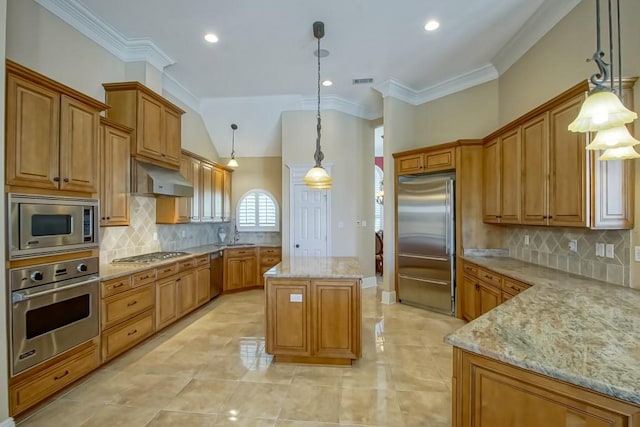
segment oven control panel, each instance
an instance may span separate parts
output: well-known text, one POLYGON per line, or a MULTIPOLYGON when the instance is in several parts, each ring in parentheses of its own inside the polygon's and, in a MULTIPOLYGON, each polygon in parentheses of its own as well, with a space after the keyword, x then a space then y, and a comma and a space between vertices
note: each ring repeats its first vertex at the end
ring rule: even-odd
POLYGON ((99 270, 99 257, 87 258, 62 262, 38 265, 14 269, 10 270, 10 286, 12 291, 29 288, 35 286, 59 282, 91 275, 97 275, 99 270))

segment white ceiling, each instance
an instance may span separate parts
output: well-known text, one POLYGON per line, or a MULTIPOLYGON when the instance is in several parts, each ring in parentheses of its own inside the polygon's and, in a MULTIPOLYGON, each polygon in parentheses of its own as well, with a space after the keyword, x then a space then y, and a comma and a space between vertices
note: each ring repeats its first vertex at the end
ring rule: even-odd
POLYGON ((312 32, 312 23, 317 20, 324 21, 326 34, 320 45, 331 54, 322 60, 322 77, 334 81, 333 87, 322 88, 323 108, 333 108, 366 118, 382 116, 382 95, 392 95, 416 104, 496 78, 575 6, 580 0, 327 0, 317 1, 285 0, 36 0, 41 4, 82 31, 55 8, 71 10, 85 22, 94 21, 104 26, 101 30, 120 37, 126 45, 143 39, 153 47, 155 58, 178 93, 173 93, 201 113, 218 151, 223 157, 231 150, 229 123, 239 123, 236 151, 239 157, 259 155, 280 155, 279 114, 285 109, 314 109, 316 93, 316 41, 312 32), (422 27, 432 17, 441 21, 440 29, 430 33, 422 27), (205 43, 202 37, 208 31, 215 32, 221 41, 216 44, 205 43), (374 78, 374 84, 352 86, 352 78, 374 78), (247 142, 243 147, 241 129, 247 142))

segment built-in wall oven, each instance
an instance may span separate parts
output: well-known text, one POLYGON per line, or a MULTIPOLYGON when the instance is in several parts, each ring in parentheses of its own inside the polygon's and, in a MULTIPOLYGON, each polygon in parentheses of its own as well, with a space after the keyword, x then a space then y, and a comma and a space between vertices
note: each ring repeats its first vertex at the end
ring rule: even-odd
POLYGON ((11 371, 13 376, 61 353, 96 337, 99 333, 99 279, 98 275, 99 257, 94 257, 56 263, 44 264, 9 270, 9 287, 11 306, 9 319, 11 335, 10 339, 11 371))
POLYGON ((9 259, 31 258, 50 254, 66 253, 98 248, 98 211, 99 203, 96 199, 9 193, 7 203, 9 211, 8 249, 9 259))

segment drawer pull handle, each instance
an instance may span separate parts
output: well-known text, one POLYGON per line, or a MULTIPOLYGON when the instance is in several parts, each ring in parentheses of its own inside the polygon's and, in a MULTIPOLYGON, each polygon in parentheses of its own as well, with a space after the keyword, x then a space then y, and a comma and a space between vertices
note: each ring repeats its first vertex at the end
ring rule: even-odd
POLYGON ((129 303, 128 304, 127 306, 130 307, 136 304, 137 304, 137 300, 129 303))
POLYGON ((69 370, 64 370, 66 371, 62 374, 54 377, 55 382, 56 381, 59 380, 63 378, 69 374, 69 370))
POLYGON ((519 291, 519 288, 512 286, 510 288, 515 291, 519 291))
POLYGON ((131 336, 137 333, 138 332, 137 329, 135 329, 127 334, 129 335, 127 336, 131 336))
POLYGON ((162 271, 164 272, 168 272, 172 271, 172 268, 167 268, 162 271))
POLYGON ((149 278, 151 276, 147 275, 146 275, 141 277, 140 276, 139 280, 145 280, 149 278))
POLYGON ((124 286, 124 283, 120 283, 118 284, 113 286, 113 289, 116 289, 121 287, 124 286))

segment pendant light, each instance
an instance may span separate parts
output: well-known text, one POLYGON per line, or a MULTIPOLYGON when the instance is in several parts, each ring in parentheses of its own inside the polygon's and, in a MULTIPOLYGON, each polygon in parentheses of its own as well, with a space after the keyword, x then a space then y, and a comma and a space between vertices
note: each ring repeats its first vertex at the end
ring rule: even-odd
POLYGON ((232 145, 231 158, 228 163, 227 166, 231 168, 237 168, 239 165, 236 159, 235 158, 235 132, 238 128, 237 124, 231 124, 232 134, 232 145))
POLYGON ((332 179, 321 165, 324 155, 321 150, 320 142, 321 138, 320 93, 321 84, 320 71, 320 57, 324 54, 325 57, 328 53, 320 50, 320 40, 324 35, 324 23, 318 21, 313 23, 313 33, 317 40, 318 47, 316 52, 318 77, 317 84, 317 126, 316 147, 314 156, 315 166, 310 169, 302 180, 310 189, 330 189, 332 185, 332 179))
MULTIPOLYGON (((637 118, 637 114, 624 106, 620 100, 622 82, 621 73, 622 62, 621 58, 620 27, 620 1, 616 0, 616 11, 617 37, 616 41, 618 65, 618 77, 619 81, 618 94, 615 93, 614 80, 614 45, 612 0, 607 0, 608 10, 609 56, 610 65, 603 60, 605 55, 601 45, 600 4, 600 0, 596 0, 596 29, 597 37, 596 50, 591 58, 600 70, 589 78, 595 86, 583 104, 577 118, 568 126, 568 130, 574 132, 595 132, 622 126, 633 121, 637 118), (609 79, 609 86, 606 85, 609 79)), ((610 135, 607 139, 617 147, 628 146, 628 139, 624 139, 625 142, 615 143, 610 135)), ((597 149, 590 146, 588 149, 597 149)))

